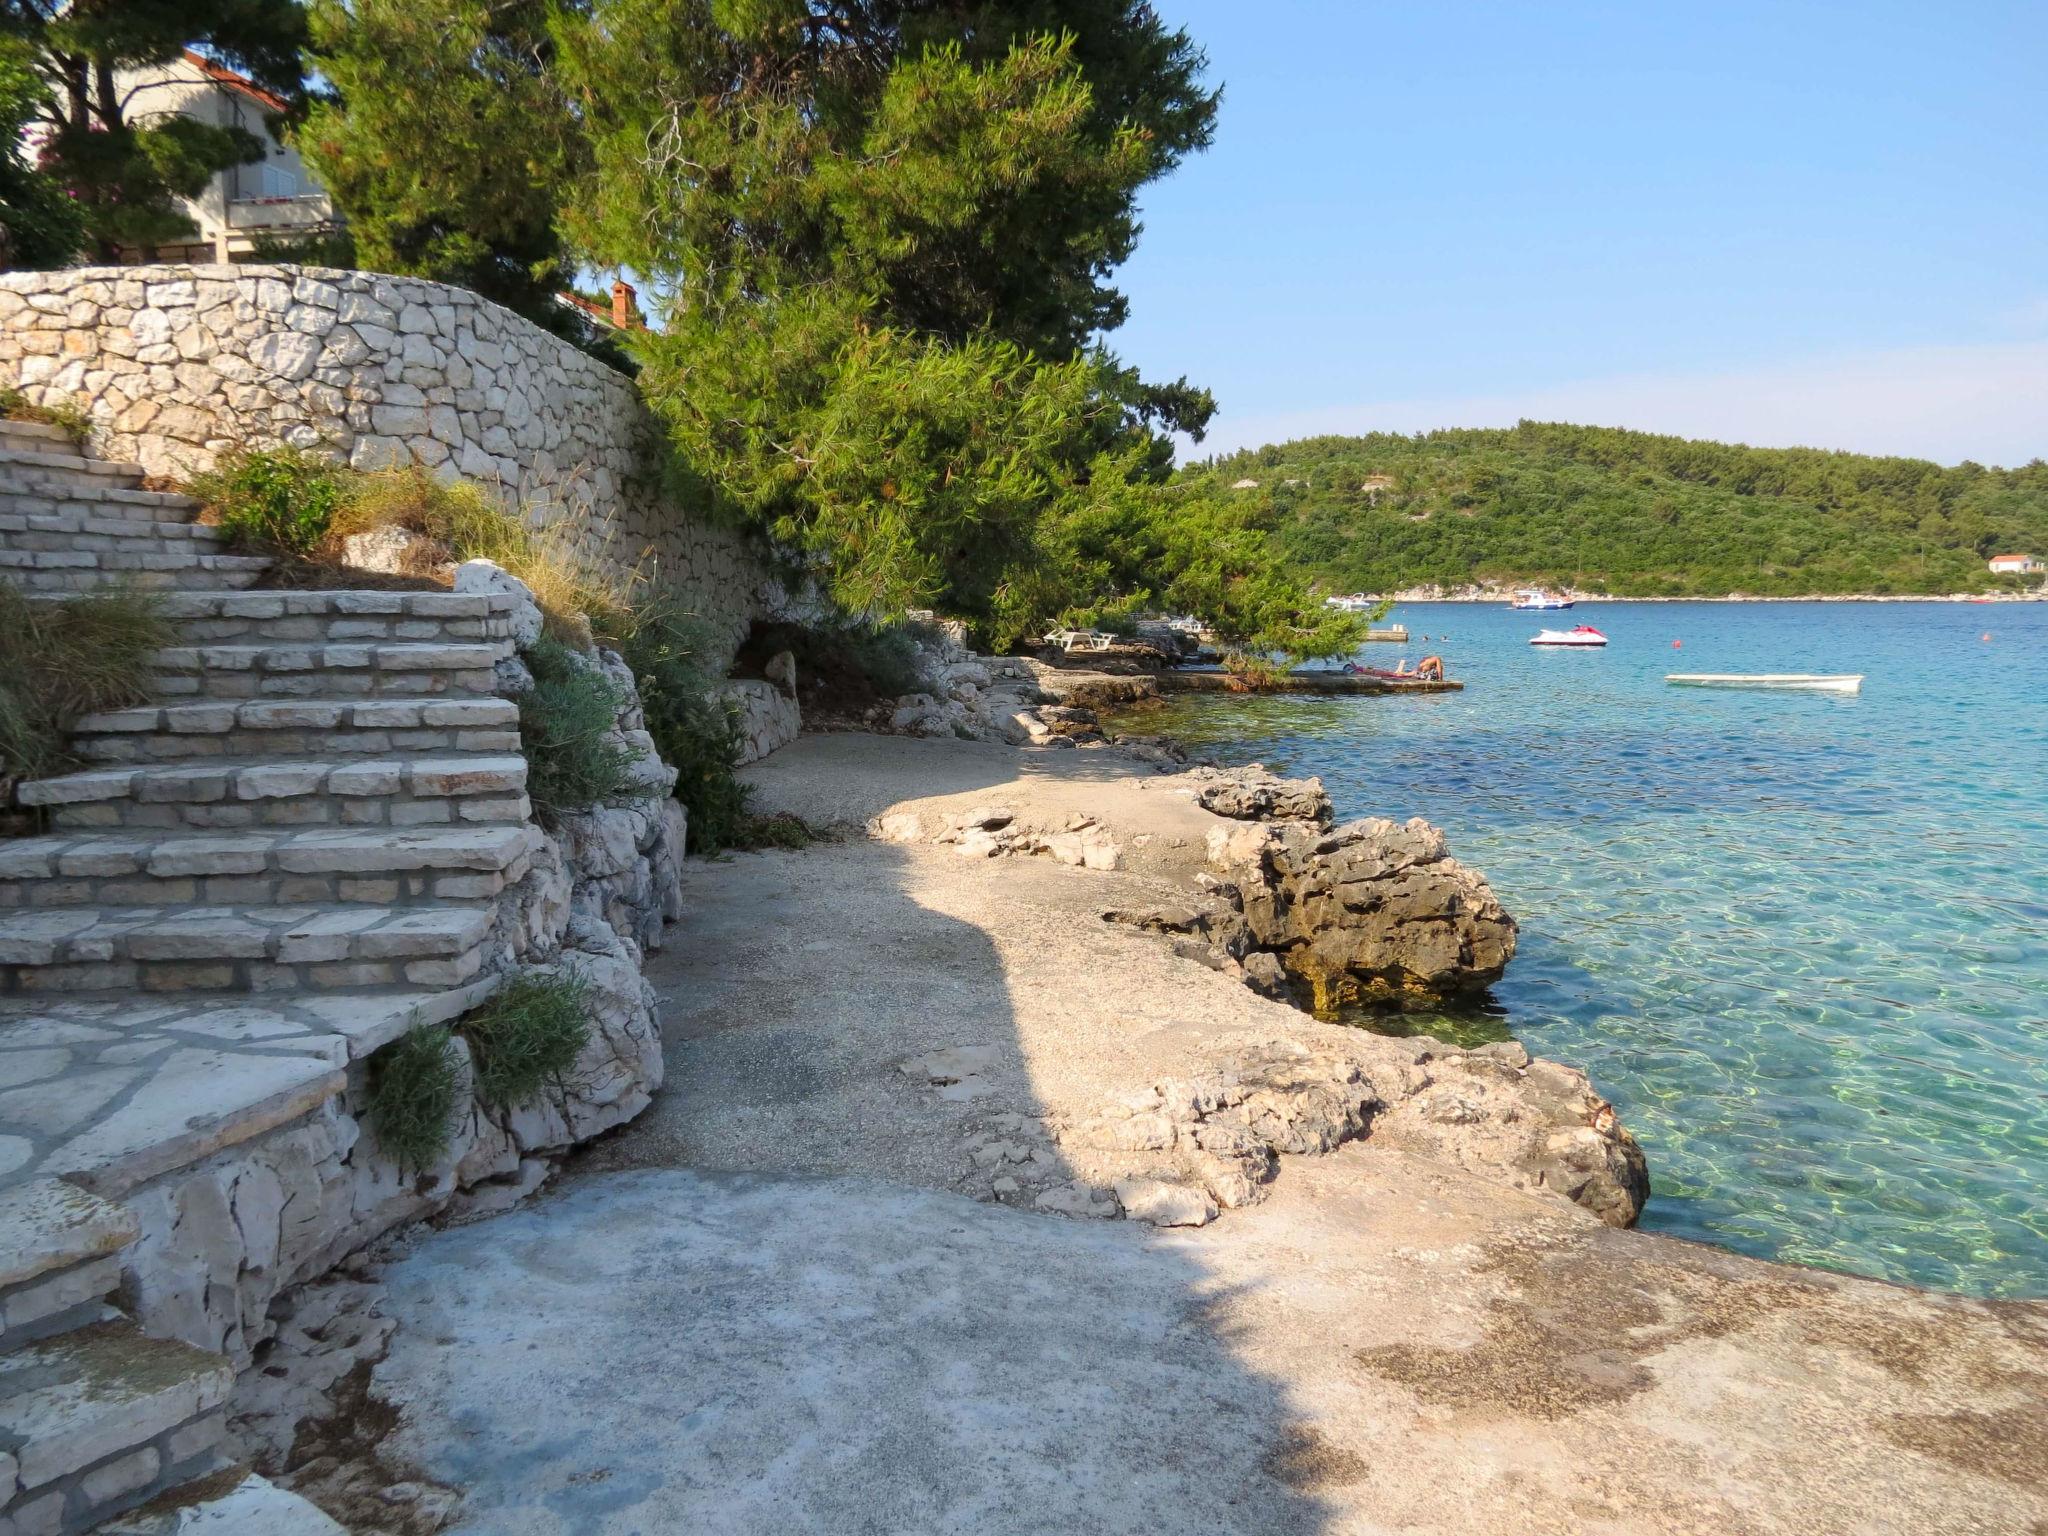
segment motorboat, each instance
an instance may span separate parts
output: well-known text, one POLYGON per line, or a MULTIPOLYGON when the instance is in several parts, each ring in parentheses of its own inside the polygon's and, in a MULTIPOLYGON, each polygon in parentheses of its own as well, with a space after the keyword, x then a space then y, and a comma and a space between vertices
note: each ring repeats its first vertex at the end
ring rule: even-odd
POLYGON ((1378 606, 1378 600, 1363 593, 1354 593, 1347 595, 1333 596, 1325 599, 1326 606, 1342 611, 1351 612, 1359 612, 1368 611, 1378 606))
POLYGON ((1849 694, 1859 693, 1863 680, 1862 674, 1668 674, 1664 680, 1679 686, 1809 691, 1849 694))
POLYGON ((1518 611, 1550 611, 1571 609, 1574 605, 1574 599, 1532 589, 1521 593, 1510 604, 1511 609, 1518 611))
POLYGON ((1580 624, 1567 631, 1563 630, 1543 629, 1528 642, 1534 646, 1581 648, 1602 648, 1608 643, 1605 635, 1592 626, 1580 624))

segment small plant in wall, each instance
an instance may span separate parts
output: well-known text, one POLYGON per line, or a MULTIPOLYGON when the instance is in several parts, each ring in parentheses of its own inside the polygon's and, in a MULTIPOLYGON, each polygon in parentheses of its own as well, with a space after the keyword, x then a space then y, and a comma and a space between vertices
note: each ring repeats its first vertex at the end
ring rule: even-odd
POLYGON ((636 755, 618 743, 613 733, 623 698, 620 689, 593 665, 587 664, 560 641, 544 635, 521 655, 533 678, 533 686, 517 696, 522 745, 528 764, 528 795, 544 822, 617 798, 645 792, 635 771, 636 755))
POLYGON ((378 1147, 405 1169, 420 1172, 432 1166, 447 1151, 458 1111, 462 1084, 460 1055, 446 1026, 421 1026, 374 1052, 369 1061, 366 1119, 378 1147))
POLYGON ((511 978, 486 1002, 463 1019, 460 1028, 471 1048, 478 1098, 491 1109, 512 1109, 534 1102, 547 1087, 561 1085, 589 1040, 590 1001, 588 983, 569 972, 523 972, 511 978))
POLYGON ((379 1149, 406 1169, 417 1173, 433 1166, 448 1150, 456 1123, 464 1111, 462 1057, 453 1038, 459 1033, 468 1048, 475 1099, 492 1110, 518 1109, 534 1102, 549 1088, 562 1086, 589 1039, 590 1000, 587 982, 569 972, 522 972, 508 979, 488 1000, 453 1026, 419 1026, 371 1055, 365 1117, 379 1149))

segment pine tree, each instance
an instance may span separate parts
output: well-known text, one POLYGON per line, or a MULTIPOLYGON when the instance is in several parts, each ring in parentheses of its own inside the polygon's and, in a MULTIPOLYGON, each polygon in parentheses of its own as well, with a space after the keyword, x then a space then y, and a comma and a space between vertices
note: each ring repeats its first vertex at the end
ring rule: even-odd
POLYGON ((469 288, 551 329, 587 341, 582 323, 554 299, 572 276, 556 227, 558 206, 586 162, 579 133, 555 85, 545 0, 316 0, 311 8, 314 64, 330 88, 312 107, 294 142, 347 219, 357 259, 365 268, 428 278, 469 288))

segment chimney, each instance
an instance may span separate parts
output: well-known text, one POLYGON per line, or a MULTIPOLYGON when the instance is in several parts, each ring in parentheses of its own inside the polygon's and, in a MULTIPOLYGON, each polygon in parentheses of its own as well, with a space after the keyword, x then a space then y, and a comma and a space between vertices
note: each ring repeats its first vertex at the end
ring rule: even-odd
POLYGON ((620 330, 638 328, 640 322, 636 302, 636 290, 621 278, 612 284, 612 325, 620 330))

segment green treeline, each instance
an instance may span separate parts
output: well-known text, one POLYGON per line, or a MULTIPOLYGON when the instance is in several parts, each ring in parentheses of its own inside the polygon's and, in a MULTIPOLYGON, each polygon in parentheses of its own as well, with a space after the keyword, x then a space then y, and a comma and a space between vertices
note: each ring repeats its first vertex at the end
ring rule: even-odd
POLYGON ((1276 544, 1291 563, 1335 590, 1385 591, 1422 583, 1566 584, 1628 596, 1940 593, 2017 585, 1986 571, 1990 555, 2017 550, 2048 555, 2048 462, 2010 470, 1806 449, 1761 449, 1620 430, 1525 421, 1510 429, 1312 438, 1211 459, 1182 472, 1190 488, 1225 489, 1248 477, 1260 485, 1237 495, 1271 502, 1276 544))

